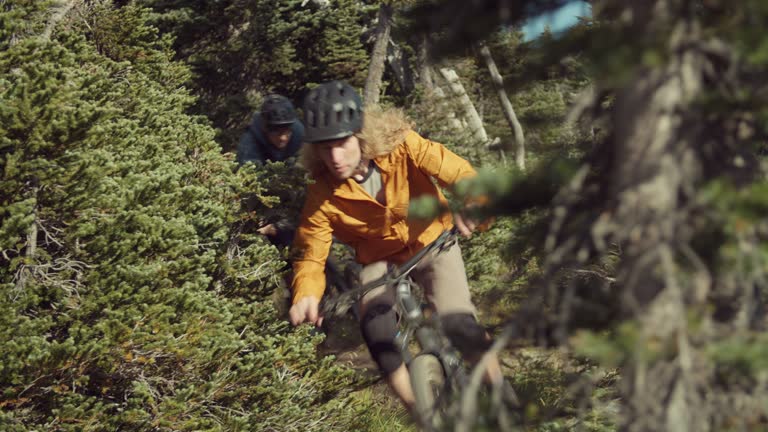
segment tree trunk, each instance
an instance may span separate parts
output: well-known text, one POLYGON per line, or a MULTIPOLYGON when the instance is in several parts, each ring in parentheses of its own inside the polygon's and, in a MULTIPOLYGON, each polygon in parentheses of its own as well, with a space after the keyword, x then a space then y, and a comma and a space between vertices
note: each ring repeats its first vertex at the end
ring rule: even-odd
POLYGON ((406 56, 404 56, 401 48, 390 39, 388 45, 388 49, 387 60, 395 78, 398 82, 401 89, 406 95, 410 95, 414 91, 415 85, 412 70, 406 56))
POLYGON ((498 70, 487 45, 481 44, 480 49, 480 53, 486 64, 499 99, 504 112, 505 117, 513 132, 514 141, 513 146, 515 154, 515 162, 518 169, 525 170, 525 146, 523 129, 515 114, 514 109, 508 97, 503 84, 503 79, 498 70))
MULTIPOLYGON (((753 263, 755 248, 766 240, 756 233, 766 225, 748 220, 730 240, 720 240, 719 229, 732 230, 730 223, 722 220, 737 211, 719 208, 724 198, 702 199, 714 179, 733 185, 752 185, 764 178, 758 156, 745 144, 754 138, 738 124, 738 115, 752 115, 751 109, 703 107, 702 96, 728 98, 745 91, 735 71, 742 67, 732 48, 701 29, 696 9, 683 9, 676 0, 657 0, 653 2, 615 2, 620 6, 611 12, 632 18, 631 32, 640 35, 670 35, 664 47, 662 66, 638 66, 621 89, 612 92, 610 136, 599 143, 588 164, 557 197, 549 235, 546 241, 547 255, 544 266, 550 289, 543 302, 561 296, 551 309, 563 308, 551 317, 552 328, 567 320, 559 317, 575 313, 574 291, 558 278, 565 268, 586 267, 612 254, 619 257, 615 277, 610 283, 611 301, 601 305, 612 312, 610 328, 622 330, 613 342, 624 345, 620 386, 622 411, 618 429, 623 432, 748 430, 764 424, 766 378, 739 366, 737 376, 730 376, 731 365, 710 352, 723 350, 721 344, 754 337, 749 331, 761 317, 755 288, 765 288, 766 272, 762 263, 745 271, 729 259, 753 263)), ((588 104, 595 113, 603 105, 598 81, 588 104)), ((565 330, 547 328, 545 335, 569 333, 565 330)), ((743 356, 737 343, 727 355, 743 356)))
POLYGON ((456 96, 458 101, 465 113, 465 117, 473 137, 479 144, 484 144, 489 141, 488 136, 484 127, 481 119, 474 105, 471 101, 457 74, 453 69, 447 68, 441 68, 440 72, 443 77, 448 83, 452 93, 456 96))
POLYGON ((76 0, 69 0, 69 1, 56 5, 52 7, 53 12, 49 21, 43 31, 41 37, 46 40, 49 40, 54 28, 66 15, 71 9, 75 6, 76 0))
POLYGON ((447 121, 449 133, 461 133, 466 129, 466 125, 460 120, 453 108, 450 99, 443 89, 436 83, 434 77, 436 76, 430 60, 429 49, 429 42, 426 35, 422 35, 418 48, 417 63, 417 68, 419 76, 419 82, 424 92, 425 101, 429 102, 436 100, 445 112, 445 117, 447 121))
POLYGON ((422 87, 425 92, 430 92, 434 90, 434 85, 433 74, 429 57, 429 43, 426 34, 422 34, 418 48, 417 63, 417 68, 419 75, 419 81, 422 87))
MULTIPOLYGON (((691 239, 685 225, 689 220, 684 200, 701 179, 701 166, 695 151, 698 140, 684 116, 692 110, 691 105, 704 88, 705 59, 694 43, 702 37, 695 22, 681 20, 675 27, 669 53, 671 58, 664 68, 640 73, 632 84, 617 95, 615 110, 615 163, 610 196, 617 204, 611 219, 623 248, 623 257, 616 276, 622 291, 622 314, 638 324, 638 352, 623 371, 625 411, 621 430, 629 432, 672 431, 706 432, 710 430, 707 396, 700 390, 709 386, 711 376, 702 353, 696 354, 688 322, 688 310, 703 310, 711 287, 708 277, 681 277, 680 256, 691 239), (676 355, 655 357, 641 354, 658 345, 670 348, 676 355)), ((658 5, 654 13, 663 13, 665 8, 658 5)), ((663 21, 668 16, 655 17, 663 21)))
POLYGON ((32 185, 29 190, 29 195, 34 199, 35 203, 33 211, 33 218, 27 230, 26 237, 26 248, 25 252, 26 262, 16 274, 15 281, 15 287, 14 296, 21 296, 24 292, 28 280, 31 276, 30 266, 34 266, 37 255, 38 219, 38 204, 37 202, 40 188, 36 179, 32 183, 32 185))
POLYGON ((375 33, 375 40, 363 95, 364 105, 373 105, 378 104, 380 95, 385 64, 387 56, 387 49, 391 27, 392 7, 386 3, 382 3, 379 9, 378 16, 378 21, 375 33))
POLYGON ((456 133, 461 133, 466 128, 466 124, 462 122, 451 107, 450 100, 441 87, 437 85, 433 85, 431 92, 431 95, 439 101, 445 111, 445 116, 448 122, 448 126, 450 130, 456 133))

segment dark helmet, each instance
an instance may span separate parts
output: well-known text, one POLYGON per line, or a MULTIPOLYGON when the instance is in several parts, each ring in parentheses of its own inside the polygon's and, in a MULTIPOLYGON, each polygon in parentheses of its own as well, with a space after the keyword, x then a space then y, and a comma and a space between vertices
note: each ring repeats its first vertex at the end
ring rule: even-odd
POLYGON ((304 113, 305 141, 314 142, 344 138, 361 130, 363 121, 362 114, 362 102, 360 96, 348 83, 341 81, 331 81, 322 84, 310 91, 305 98, 303 108, 304 113))
POLYGON ((281 126, 293 124, 297 119, 296 112, 292 103, 286 97, 276 94, 272 94, 267 96, 262 104, 260 113, 266 126, 281 126))

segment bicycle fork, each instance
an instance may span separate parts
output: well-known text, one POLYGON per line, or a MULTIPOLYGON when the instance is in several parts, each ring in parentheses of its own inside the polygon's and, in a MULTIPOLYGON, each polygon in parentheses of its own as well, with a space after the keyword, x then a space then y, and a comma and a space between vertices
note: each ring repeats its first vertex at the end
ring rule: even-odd
POLYGON ((399 339, 398 343, 407 363, 411 358, 407 345, 412 331, 421 349, 420 353, 427 353, 435 355, 441 362, 446 376, 453 376, 456 371, 460 369, 461 364, 458 356, 454 353, 446 350, 440 333, 433 325, 424 325, 425 319, 421 305, 413 294, 410 281, 405 280, 399 282, 396 289, 396 300, 401 314, 401 319, 405 321, 406 335, 398 334, 399 339))

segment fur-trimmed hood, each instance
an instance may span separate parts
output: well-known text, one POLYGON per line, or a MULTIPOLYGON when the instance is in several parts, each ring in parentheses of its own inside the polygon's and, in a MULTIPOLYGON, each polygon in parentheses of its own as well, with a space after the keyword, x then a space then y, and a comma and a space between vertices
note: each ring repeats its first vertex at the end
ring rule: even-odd
MULTIPOLYGON (((384 109, 379 105, 365 107, 362 130, 355 135, 359 138, 363 158, 371 160, 390 153, 400 144, 404 142, 406 135, 413 127, 412 123, 401 109, 395 108, 384 109)), ((322 162, 315 152, 315 146, 311 143, 306 143, 302 148, 301 165, 314 174, 318 174, 326 169, 322 162)))

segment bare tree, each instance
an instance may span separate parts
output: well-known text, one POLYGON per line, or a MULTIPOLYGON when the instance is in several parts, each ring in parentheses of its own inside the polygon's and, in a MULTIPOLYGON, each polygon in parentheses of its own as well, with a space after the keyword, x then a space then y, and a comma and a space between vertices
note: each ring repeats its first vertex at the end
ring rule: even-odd
POLYGON ((456 114, 451 100, 441 86, 437 84, 435 79, 436 75, 430 59, 429 50, 429 40, 426 34, 422 34, 417 49, 416 64, 416 68, 419 84, 424 93, 423 96, 426 101, 434 101, 439 104, 447 121, 447 129, 453 133, 460 133, 464 131, 465 126, 456 114))
MULTIPOLYGON (((434 84, 433 83, 429 96, 434 97, 439 103, 445 114, 444 114, 447 121, 448 127, 450 130, 456 133, 462 133, 466 128, 466 122, 463 122, 454 110, 452 101, 453 99, 448 96, 440 85, 434 84)), ((427 70, 430 75, 433 75, 431 68, 427 70)))
MULTIPOLYGON (((26 234, 26 249, 25 253, 28 265, 22 266, 18 271, 15 278, 15 288, 17 292, 21 292, 25 289, 26 282, 31 276, 30 265, 35 262, 37 255, 37 249, 38 227, 39 222, 38 213, 38 207, 35 203, 32 220, 26 234)), ((55 26, 65 18, 67 14, 75 5, 78 0, 69 0, 69 1, 51 6, 51 15, 43 31, 39 37, 49 42, 55 26)), ((27 195, 37 203, 40 193, 39 179, 35 177, 26 184, 27 195)))
POLYGON ((488 136, 481 119, 476 109, 454 69, 445 67, 439 69, 441 75, 447 82, 449 87, 464 111, 465 118, 474 140, 483 145, 489 141, 488 136))
POLYGON ((58 3, 51 7, 52 11, 51 17, 48 22, 41 35, 42 38, 47 40, 49 40, 54 28, 66 15, 75 5, 77 2, 77 0, 69 0, 69 1, 58 3))
POLYGON ((363 95, 364 105, 373 105, 378 103, 381 91, 382 81, 387 55, 387 47, 389 42, 390 36, 392 13, 392 6, 384 1, 380 6, 378 13, 378 20, 375 32, 375 41, 370 62, 363 95))
POLYGON ((525 139, 523 129, 516 116, 515 112, 504 87, 503 79, 497 68, 489 49, 486 44, 481 44, 479 52, 485 62, 491 77, 492 82, 499 98, 505 117, 513 132, 514 141, 513 142, 513 148, 515 155, 515 162, 517 167, 521 170, 525 170, 525 139))
POLYGON ((433 90, 434 84, 433 73, 429 56, 429 42, 426 33, 422 34, 417 48, 418 52, 416 57, 418 74, 419 76, 419 81, 424 90, 428 92, 433 90))
POLYGON ((412 67, 408 59, 404 54, 402 48, 390 38, 387 51, 387 61, 394 76, 403 92, 406 94, 411 94, 415 86, 412 67))

